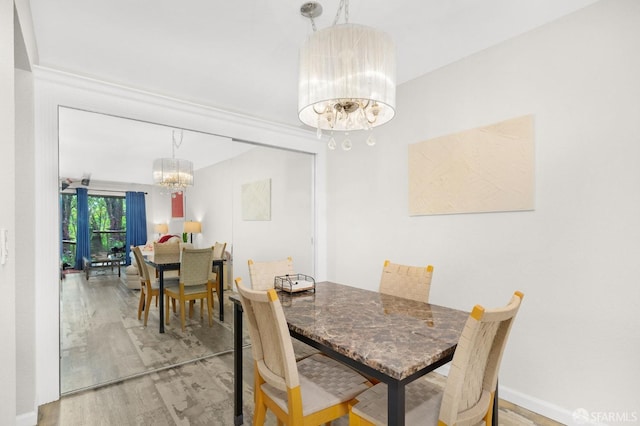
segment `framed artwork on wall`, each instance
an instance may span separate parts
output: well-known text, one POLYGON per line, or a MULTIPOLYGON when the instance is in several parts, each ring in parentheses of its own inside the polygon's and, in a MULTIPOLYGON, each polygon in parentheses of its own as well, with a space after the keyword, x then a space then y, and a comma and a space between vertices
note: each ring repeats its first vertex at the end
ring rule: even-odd
POLYGON ((436 138, 410 145, 408 152, 409 190, 409 216, 423 215, 534 210, 534 122, 532 114, 478 128, 436 138))

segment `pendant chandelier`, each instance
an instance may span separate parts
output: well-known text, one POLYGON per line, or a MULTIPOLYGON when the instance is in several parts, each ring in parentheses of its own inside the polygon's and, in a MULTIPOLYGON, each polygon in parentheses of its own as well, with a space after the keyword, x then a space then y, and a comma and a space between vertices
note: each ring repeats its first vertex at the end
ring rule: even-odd
MULTIPOLYGON (((370 130, 391 120, 395 114, 395 48, 392 40, 386 33, 370 27, 349 23, 348 0, 341 0, 333 25, 317 32, 314 19, 322 13, 322 6, 314 1, 303 4, 300 10, 302 15, 310 19, 314 31, 300 51, 299 88, 298 106, 299 118, 304 124, 317 128, 317 136, 321 139, 323 131, 329 131, 331 135, 328 145, 329 149, 336 149, 333 131, 345 132, 345 138, 342 143, 343 149, 350 150, 352 145, 347 132, 361 130, 370 130), (343 10, 345 19, 345 24, 337 24, 343 10)), ((370 145, 375 145, 375 140, 371 133, 366 141, 370 145)))
POLYGON ((193 164, 190 160, 178 159, 175 158, 175 149, 181 147, 183 136, 182 130, 172 130, 172 158, 161 158, 154 160, 153 167, 153 178, 154 184, 158 185, 164 188, 166 192, 172 193, 184 191, 187 186, 192 186, 194 181, 193 170, 193 164))

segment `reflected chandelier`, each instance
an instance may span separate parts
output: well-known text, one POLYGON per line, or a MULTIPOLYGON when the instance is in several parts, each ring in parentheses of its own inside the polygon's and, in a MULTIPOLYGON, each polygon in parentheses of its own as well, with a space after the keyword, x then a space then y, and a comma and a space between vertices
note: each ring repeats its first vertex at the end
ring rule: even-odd
MULTIPOLYGON (((303 4, 300 10, 301 14, 310 19, 314 31, 300 51, 299 88, 298 106, 299 118, 304 124, 316 128, 318 138, 322 138, 322 130, 331 131, 328 147, 333 150, 337 147, 332 131, 347 131, 342 148, 348 151, 352 146, 348 131, 369 130, 394 118, 396 86, 395 47, 390 37, 382 31, 366 26, 348 23, 349 15, 349 0, 341 0, 332 26, 316 32, 314 19, 322 14, 322 8, 319 3, 311 2, 303 4), (345 24, 337 23, 344 9, 345 24)), ((366 141, 370 145, 376 144, 371 133, 366 141)))
POLYGON ((172 130, 172 158, 161 158, 154 160, 153 167, 153 178, 154 184, 162 186, 166 191, 171 193, 184 191, 187 186, 192 186, 194 181, 193 168, 193 164, 190 160, 178 159, 175 158, 175 149, 181 147, 183 136, 182 130, 172 130))

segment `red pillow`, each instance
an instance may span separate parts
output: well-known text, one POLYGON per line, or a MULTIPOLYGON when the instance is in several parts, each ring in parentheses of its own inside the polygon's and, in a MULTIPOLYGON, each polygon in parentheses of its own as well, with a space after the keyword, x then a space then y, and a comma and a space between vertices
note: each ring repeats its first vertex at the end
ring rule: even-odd
POLYGON ((164 243, 170 239, 176 236, 172 235, 169 235, 169 234, 161 237, 158 241, 158 243, 164 243))

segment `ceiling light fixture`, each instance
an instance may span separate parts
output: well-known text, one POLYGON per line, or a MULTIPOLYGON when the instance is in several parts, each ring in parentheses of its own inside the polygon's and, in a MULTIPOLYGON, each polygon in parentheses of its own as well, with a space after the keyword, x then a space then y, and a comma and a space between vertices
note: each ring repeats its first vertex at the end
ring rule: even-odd
MULTIPOLYGON (((299 89, 298 106, 300 121, 317 129, 317 136, 321 139, 323 130, 331 131, 331 136, 327 146, 331 149, 337 148, 333 133, 340 130, 347 133, 341 147, 345 150, 351 150, 352 144, 347 132, 360 130, 369 130, 390 121, 395 114, 396 73, 395 62, 395 48, 390 36, 379 30, 366 26, 349 23, 349 0, 341 0, 332 26, 321 30, 317 31, 314 19, 322 14, 322 6, 315 2, 308 2, 301 5, 300 13, 310 19, 314 31, 300 51, 299 89), (345 24, 337 24, 343 10, 344 11, 345 24)), ((372 146, 376 143, 371 133, 366 143, 372 146)))
POLYGON ((182 130, 172 130, 172 158, 161 158, 154 160, 153 167, 153 178, 154 184, 159 185, 164 188, 167 192, 177 192, 184 191, 187 186, 192 186, 194 181, 193 168, 193 164, 190 160, 178 159, 175 158, 175 149, 181 147, 183 136, 182 130))

